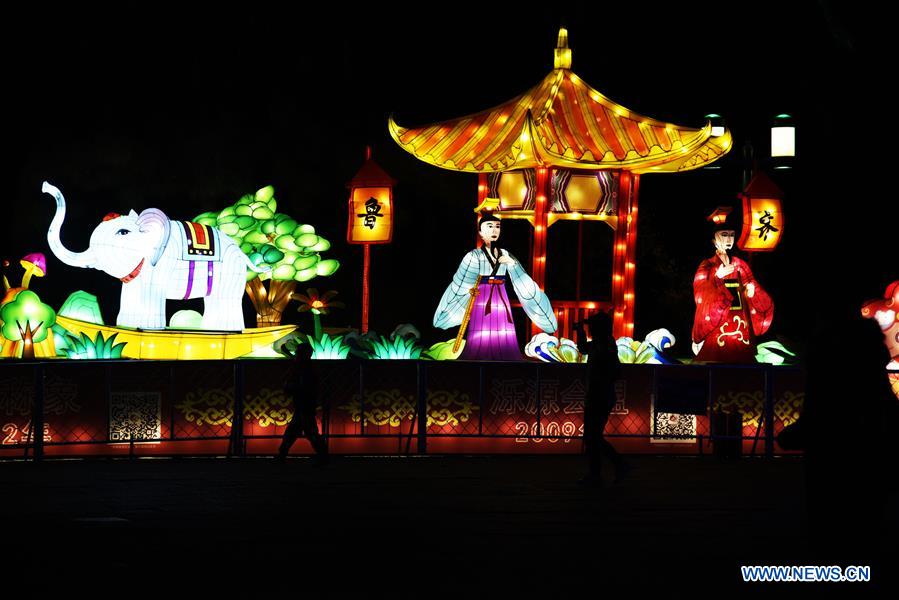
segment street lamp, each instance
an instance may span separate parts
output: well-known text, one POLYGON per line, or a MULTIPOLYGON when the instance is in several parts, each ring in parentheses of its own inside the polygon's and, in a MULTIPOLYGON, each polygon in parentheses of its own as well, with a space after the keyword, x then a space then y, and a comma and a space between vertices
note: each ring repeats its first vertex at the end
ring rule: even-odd
MULTIPOLYGON (((783 113, 775 116, 770 129, 771 133, 770 160, 767 167, 776 170, 787 170, 792 169, 796 154, 796 146, 795 141, 796 127, 791 115, 783 113)), ((748 137, 744 141, 743 154, 743 188, 747 187, 754 174, 761 165, 762 169, 766 168, 764 164, 760 165, 756 164, 755 151, 752 140, 748 137)))
POLYGON ((796 155, 795 132, 795 125, 792 118, 789 114, 784 113, 776 116, 771 127, 771 156, 774 161, 774 169, 790 169, 792 166, 792 161, 796 155))
MULTIPOLYGON (((724 119, 720 114, 711 113, 704 116, 711 126, 711 134, 714 138, 725 134, 726 128, 724 119)), ((703 169, 714 170, 721 169, 720 161, 716 161, 705 167, 703 169)))
POLYGON ((711 135, 714 137, 723 136, 726 130, 724 118, 720 115, 713 113, 705 115, 705 118, 711 123, 711 135))

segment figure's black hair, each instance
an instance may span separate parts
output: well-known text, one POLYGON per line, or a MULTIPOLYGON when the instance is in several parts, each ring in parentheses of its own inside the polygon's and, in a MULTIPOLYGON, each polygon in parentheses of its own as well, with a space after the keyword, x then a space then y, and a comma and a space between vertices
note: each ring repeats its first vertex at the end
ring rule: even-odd
POLYGON ((478 222, 478 229, 479 231, 483 223, 493 221, 497 222, 501 222, 501 219, 490 212, 482 211, 481 216, 478 222))
POLYGON ((715 223, 710 216, 707 219, 707 229, 709 237, 714 240, 716 232, 731 230, 735 232, 735 235, 738 239, 742 228, 742 215, 736 210, 731 210, 721 222, 715 223))

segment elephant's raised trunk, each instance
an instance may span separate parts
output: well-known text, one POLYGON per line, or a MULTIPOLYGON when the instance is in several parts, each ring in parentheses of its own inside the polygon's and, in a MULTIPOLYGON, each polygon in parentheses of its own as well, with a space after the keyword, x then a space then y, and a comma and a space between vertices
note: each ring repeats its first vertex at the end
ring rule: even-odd
POLYGON ((47 235, 48 243, 51 250, 57 258, 68 265, 78 267, 92 267, 96 261, 94 254, 90 249, 80 253, 73 252, 64 247, 60 239, 60 230, 65 217, 66 207, 65 200, 60 190, 47 182, 43 182, 42 191, 53 196, 56 201, 56 213, 50 224, 47 235))

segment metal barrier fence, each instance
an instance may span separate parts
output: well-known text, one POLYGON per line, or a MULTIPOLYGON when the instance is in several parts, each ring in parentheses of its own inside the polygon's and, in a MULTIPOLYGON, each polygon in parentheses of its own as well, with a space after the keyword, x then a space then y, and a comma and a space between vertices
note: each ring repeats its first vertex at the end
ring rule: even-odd
MULTIPOLYGON (((30 458, 38 461, 46 456, 252 455, 273 453, 293 412, 292 399, 283 392, 290 361, 57 361, 0 363, 0 458, 30 458)), ((586 396, 586 366, 582 365, 514 362, 345 361, 314 361, 319 374, 320 424, 333 452, 393 454, 456 453, 576 453, 582 451, 583 409, 586 396)), ((762 365, 623 365, 621 378, 616 385, 617 402, 606 428, 606 435, 623 452, 699 454, 711 451, 726 454, 781 454, 775 434, 798 418, 804 397, 804 380, 799 368, 762 365)), ((294 451, 307 452, 305 443, 298 441, 294 451)))

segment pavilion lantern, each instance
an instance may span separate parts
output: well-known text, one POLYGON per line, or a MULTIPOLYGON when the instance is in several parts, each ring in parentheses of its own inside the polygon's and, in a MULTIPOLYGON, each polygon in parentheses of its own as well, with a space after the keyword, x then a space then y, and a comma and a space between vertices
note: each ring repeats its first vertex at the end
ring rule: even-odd
POLYGON ((784 220, 782 205, 783 194, 776 184, 761 171, 755 175, 741 194, 743 210, 743 222, 742 231, 738 244, 741 249, 750 252, 775 250, 783 234, 784 220))
MULTIPOLYGON (((547 229, 562 220, 577 220, 577 255, 570 257, 577 265, 574 300, 555 300, 560 336, 572 336, 572 325, 597 310, 612 311, 614 337, 634 335, 637 225, 640 176, 650 173, 677 173, 710 166, 732 150, 733 139, 722 117, 711 115, 700 129, 647 118, 611 100, 572 72, 572 56, 567 29, 561 28, 553 56, 553 70, 529 90, 493 108, 465 116, 412 128, 399 126, 392 117, 388 121, 389 134, 399 146, 423 162, 448 170, 478 174, 478 207, 490 207, 502 219, 526 219, 532 226, 531 277, 539 288, 545 287, 547 266, 547 229), (584 223, 603 222, 614 230, 611 298, 582 300, 580 290, 584 223)), ((696 85, 685 78, 683 85, 696 85)))
POLYGON ((349 200, 347 238, 348 244, 363 244, 363 277, 362 320, 361 329, 364 334, 368 331, 369 305, 370 245, 375 244, 385 244, 391 242, 393 231, 393 216, 392 193, 395 181, 371 158, 371 148, 366 147, 366 161, 347 186, 350 190, 349 200))

